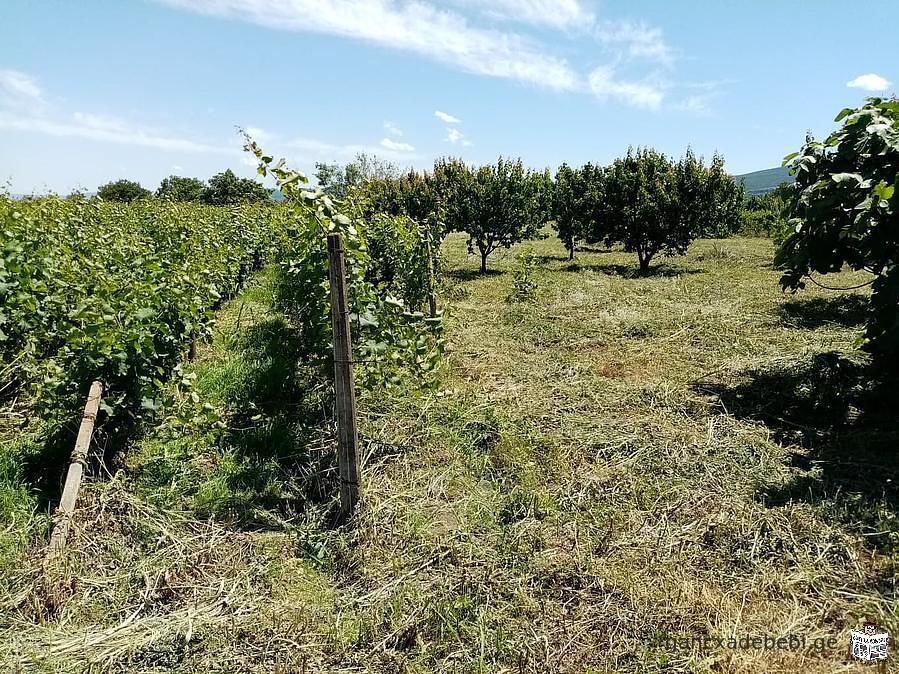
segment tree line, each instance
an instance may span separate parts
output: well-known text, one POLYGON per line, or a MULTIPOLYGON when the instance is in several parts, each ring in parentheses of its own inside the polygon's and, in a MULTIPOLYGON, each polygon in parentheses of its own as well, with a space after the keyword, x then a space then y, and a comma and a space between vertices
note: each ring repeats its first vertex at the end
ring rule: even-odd
MULTIPOLYGON (((421 223, 431 223, 439 236, 454 231, 467 233, 469 252, 480 255, 481 271, 485 273, 489 256, 496 250, 536 236, 544 224, 551 223, 572 259, 579 242, 617 244, 637 254, 640 271, 646 273, 655 256, 682 254, 696 237, 720 237, 734 233, 740 226, 744 196, 742 187, 724 170, 724 159, 716 154, 708 165, 689 150, 678 161, 652 149, 632 149, 608 166, 588 163, 578 168, 563 164, 553 177, 549 170, 537 171, 526 168, 520 159, 500 159, 494 164, 474 166, 454 158, 438 158, 431 171, 399 173, 389 163, 367 173, 358 166, 340 171, 330 166, 318 175, 324 190, 355 199, 364 216, 382 213, 405 215, 421 223), (356 185, 346 179, 353 176, 362 176, 356 185)), ((367 162, 360 167, 372 169, 374 164, 367 162)))
MULTIPOLYGON (((649 148, 632 150, 608 166, 590 163, 575 168, 564 163, 553 176, 549 170, 537 171, 525 167, 521 159, 500 158, 493 164, 474 166, 456 158, 439 158, 430 171, 400 171, 394 164, 363 153, 346 165, 317 163, 315 175, 320 190, 335 199, 351 198, 363 217, 371 218, 377 214, 404 215, 431 229, 436 241, 452 231, 467 233, 469 251, 480 256, 480 270, 486 273, 488 258, 497 250, 536 236, 543 225, 551 222, 572 259, 579 243, 622 244, 626 251, 637 253, 640 272, 646 272, 656 255, 684 254, 693 238, 731 235, 740 225, 744 191, 724 170, 724 159, 716 154, 708 165, 688 149, 679 161, 649 148)), ((173 175, 163 179, 154 194, 135 181, 121 179, 99 187, 97 197, 109 201, 127 202, 154 197, 165 201, 226 205, 261 202, 271 199, 270 191, 253 179, 239 177, 229 169, 207 180, 173 175)))
POLYGON ((197 178, 172 175, 163 179, 155 193, 145 188, 138 182, 126 179, 121 179, 104 184, 97 189, 97 196, 102 200, 128 203, 141 199, 156 198, 172 202, 195 202, 218 206, 264 202, 271 198, 270 191, 256 180, 238 177, 232 170, 229 169, 215 175, 205 182, 197 178))

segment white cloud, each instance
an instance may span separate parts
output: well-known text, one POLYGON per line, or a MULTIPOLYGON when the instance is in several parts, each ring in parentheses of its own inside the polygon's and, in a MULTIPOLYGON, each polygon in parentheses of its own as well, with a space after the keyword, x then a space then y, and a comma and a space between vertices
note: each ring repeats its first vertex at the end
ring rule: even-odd
POLYGON ((55 120, 37 116, 0 112, 0 128, 40 133, 60 137, 71 137, 182 152, 220 154, 235 154, 239 152, 238 148, 205 143, 186 138, 161 133, 132 125, 112 117, 82 113, 76 113, 68 120, 55 120))
POLYGON ((471 142, 464 135, 464 134, 457 129, 452 127, 447 127, 447 136, 444 141, 454 144, 458 144, 462 146, 470 146, 471 142))
POLYGON ((253 126, 245 126, 244 130, 252 139, 261 143, 273 139, 274 135, 261 128, 253 126))
POLYGON ((609 98, 620 101, 632 106, 654 110, 659 109, 665 95, 662 86, 648 82, 635 82, 616 79, 614 69, 610 67, 599 67, 592 72, 589 77, 590 90, 598 97, 604 100, 609 98))
POLYGON ((114 133, 127 133, 131 131, 130 125, 120 119, 111 116, 91 113, 75 112, 72 117, 77 125, 89 129, 114 133))
MULTIPOLYGON (((663 87, 644 80, 623 80, 608 76, 608 66, 588 75, 574 70, 565 59, 548 52, 543 44, 515 32, 477 26, 471 22, 485 15, 513 19, 532 25, 561 29, 578 28, 595 37, 614 54, 613 64, 625 60, 641 60, 671 67, 677 54, 667 43, 661 30, 640 21, 600 21, 591 9, 592 0, 384 0, 180 0, 156 0, 172 7, 218 17, 240 20, 274 29, 334 35, 418 54, 466 72, 520 81, 559 91, 592 92, 602 98, 613 98, 627 105, 658 109, 664 97, 663 87), (468 17, 452 9, 446 9, 447 4, 470 11, 468 17)), ((436 115, 447 124, 459 123, 453 116, 437 111, 436 115)))
POLYGON ((415 152, 415 147, 408 143, 400 142, 395 141, 389 138, 385 138, 380 141, 380 145, 385 149, 398 152, 415 152))
POLYGON ((4 105, 11 107, 42 105, 44 104, 42 93, 34 78, 20 71, 9 69, 0 69, 0 92, 2 96, 0 100, 4 105))
MULTIPOLYGON (((297 137, 286 143, 287 147, 300 153, 300 158, 307 160, 311 159, 327 161, 347 161, 352 159, 359 153, 375 154, 383 158, 400 161, 420 158, 411 150, 390 148, 382 143, 378 145, 360 144, 335 144, 308 137, 297 137)), ((398 145, 403 146, 408 145, 400 142, 398 145)), ((384 139, 391 143, 390 139, 384 139)))
POLYGON ((438 110, 434 112, 434 116, 444 122, 448 124, 458 124, 462 122, 462 120, 454 116, 444 112, 438 110))
POLYGON ((432 6, 421 1, 403 2, 396 0, 221 0, 158 0, 171 6, 210 15, 242 20, 275 29, 328 34, 371 42, 383 46, 417 53, 466 72, 515 80, 558 90, 572 90, 578 87, 578 77, 565 60, 545 53, 540 44, 514 33, 474 27, 461 14, 432 6))
POLYGON ((709 103, 712 96, 703 94, 689 96, 675 105, 676 109, 696 116, 705 117, 711 116, 712 111, 709 103))
POLYGON ((390 134, 396 137, 403 137, 403 131, 399 128, 391 121, 385 121, 383 126, 390 134))
POLYGON ((236 155, 239 151, 236 141, 233 146, 211 144, 172 134, 164 130, 134 124, 110 115, 75 111, 69 115, 61 115, 49 109, 44 100, 43 93, 32 76, 15 70, 0 70, 0 129, 6 129, 37 133, 59 137, 69 137, 182 152, 236 155))
POLYGON ((476 7, 489 16, 540 26, 546 26, 558 29, 573 28, 588 28, 595 23, 595 15, 581 0, 455 0, 457 5, 476 7))
POLYGON ((890 87, 892 83, 878 74, 870 73, 859 76, 848 82, 846 86, 852 88, 856 88, 871 92, 884 91, 890 87))
POLYGON ((673 109, 698 117, 710 117, 715 113, 712 104, 721 94, 726 87, 739 83, 739 80, 731 78, 724 79, 688 82, 680 84, 678 88, 685 90, 683 98, 673 105, 673 109))
POLYGON ((675 51, 666 43, 661 29, 650 26, 642 22, 626 21, 607 21, 600 24, 596 32, 597 39, 604 44, 621 51, 623 55, 633 59, 642 59, 671 67, 675 59, 675 51))

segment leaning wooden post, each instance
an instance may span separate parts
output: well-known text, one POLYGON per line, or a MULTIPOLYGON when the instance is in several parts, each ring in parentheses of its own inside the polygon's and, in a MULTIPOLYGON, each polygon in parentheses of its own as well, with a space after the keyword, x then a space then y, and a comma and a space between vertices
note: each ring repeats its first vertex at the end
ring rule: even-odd
POLYGON ((349 313, 347 301, 345 262, 341 234, 332 232, 328 237, 331 312, 334 352, 335 391, 338 433, 338 466, 340 482, 340 519, 345 520, 354 512, 360 494, 360 461, 358 451, 356 408, 349 313))
POLYGON ((54 518, 56 521, 51 535, 47 558, 50 559, 64 547, 67 537, 79 490, 97 416, 102 393, 102 384, 98 381, 94 381, 91 385, 67 474, 61 499, 54 518))

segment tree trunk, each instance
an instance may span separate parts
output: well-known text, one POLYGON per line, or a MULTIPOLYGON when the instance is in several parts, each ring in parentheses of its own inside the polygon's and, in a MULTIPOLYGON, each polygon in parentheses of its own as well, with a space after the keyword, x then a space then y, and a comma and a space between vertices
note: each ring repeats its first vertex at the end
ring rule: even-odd
POLYGON ((567 243, 568 253, 569 251, 569 258, 568 256, 569 261, 573 260, 574 258, 575 242, 573 238, 570 238, 567 243))
POLYGON ((648 252, 644 253, 638 252, 639 266, 641 275, 646 275, 649 269, 650 264, 653 254, 648 252))
POLYGON ((481 273, 487 273, 487 258, 489 253, 482 250, 481 253, 481 273))

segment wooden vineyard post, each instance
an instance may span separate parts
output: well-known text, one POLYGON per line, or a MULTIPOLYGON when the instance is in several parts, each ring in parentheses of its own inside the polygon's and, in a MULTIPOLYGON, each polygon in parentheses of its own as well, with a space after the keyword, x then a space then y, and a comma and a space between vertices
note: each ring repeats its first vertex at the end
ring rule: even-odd
POLYGON ((103 388, 99 381, 94 381, 91 385, 64 485, 62 496, 55 515, 56 520, 50 539, 47 559, 50 559, 65 546, 66 541, 79 490, 97 416, 103 388))
POLYGON ((350 322, 347 302, 345 262, 341 234, 332 232, 328 237, 331 312, 334 352, 335 389, 338 435, 338 467, 340 482, 340 515, 342 521, 351 516, 359 499, 360 487, 360 461, 358 453, 358 440, 350 322))
POLYGON ((430 317, 434 319, 437 315, 436 299, 434 287, 434 276, 435 276, 431 237, 431 229, 428 228, 425 239, 426 241, 426 252, 428 260, 428 266, 427 270, 428 276, 428 296, 430 317))

